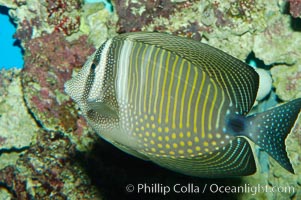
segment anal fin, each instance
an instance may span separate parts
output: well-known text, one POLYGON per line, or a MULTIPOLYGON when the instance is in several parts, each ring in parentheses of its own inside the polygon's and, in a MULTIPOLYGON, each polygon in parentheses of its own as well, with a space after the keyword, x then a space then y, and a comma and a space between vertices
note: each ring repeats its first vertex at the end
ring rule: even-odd
POLYGON ((256 170, 256 166, 253 154, 252 149, 248 141, 244 138, 240 137, 236 137, 233 141, 224 148, 217 150, 211 154, 202 155, 189 158, 177 158, 163 157, 149 156, 150 160, 160 165, 161 166, 180 173, 188 175, 193 176, 208 178, 220 178, 231 177, 244 176, 253 174, 256 170))

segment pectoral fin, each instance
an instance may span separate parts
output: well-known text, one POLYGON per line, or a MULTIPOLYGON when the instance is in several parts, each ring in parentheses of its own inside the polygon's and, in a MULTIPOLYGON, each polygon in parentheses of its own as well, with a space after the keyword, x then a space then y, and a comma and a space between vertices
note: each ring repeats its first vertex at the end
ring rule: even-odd
POLYGON ((109 105, 105 103, 101 102, 90 102, 88 103, 89 109, 89 110, 93 110, 92 111, 97 113, 99 115, 103 117, 114 118, 118 118, 118 114, 116 110, 109 105))

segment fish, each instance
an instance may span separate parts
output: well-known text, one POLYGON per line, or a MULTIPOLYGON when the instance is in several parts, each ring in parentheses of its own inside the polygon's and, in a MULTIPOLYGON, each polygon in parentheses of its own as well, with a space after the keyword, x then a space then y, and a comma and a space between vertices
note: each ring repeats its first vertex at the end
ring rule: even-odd
POLYGON ((212 46, 190 39, 165 33, 151 32, 134 32, 121 34, 106 40, 89 58, 77 75, 65 83, 65 92, 77 103, 83 116, 99 136, 123 151, 144 160, 150 161, 170 170, 190 176, 205 177, 211 178, 245 176, 250 175, 256 172, 255 160, 251 144, 254 143, 266 152, 284 168, 291 173, 295 173, 286 151, 285 140, 298 118, 301 107, 301 97, 260 113, 249 114, 255 101, 259 85, 259 77, 253 68, 236 58, 212 46))

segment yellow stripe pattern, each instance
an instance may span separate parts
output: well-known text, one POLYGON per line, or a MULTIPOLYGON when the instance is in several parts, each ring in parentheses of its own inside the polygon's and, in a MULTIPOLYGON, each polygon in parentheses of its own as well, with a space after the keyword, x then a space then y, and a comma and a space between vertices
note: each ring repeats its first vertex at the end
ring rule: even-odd
MULTIPOLYGON (((225 98, 224 92, 220 89, 218 84, 211 79, 205 72, 190 62, 164 49, 138 42, 124 42, 120 52, 120 57, 129 54, 130 56, 128 65, 124 65, 123 62, 119 62, 118 68, 120 72, 129 72, 118 76, 117 82, 125 83, 119 79, 128 80, 125 84, 116 88, 128 88, 129 95, 125 95, 118 98, 125 100, 119 104, 123 105, 130 104, 124 109, 121 107, 123 114, 127 119, 121 119, 121 123, 130 120, 134 127, 127 127, 126 130, 132 131, 132 135, 137 136, 140 146, 145 154, 166 157, 191 157, 198 156, 215 151, 228 144, 231 138, 222 133, 223 124, 216 123, 222 121, 223 115, 226 111, 229 104, 229 100, 225 98), (128 66, 128 70, 121 69, 128 66)), ((124 92, 116 92, 119 94, 124 94, 124 92)))
MULTIPOLYGON (((208 45, 178 37, 157 33, 129 33, 114 37, 107 45, 101 57, 100 63, 106 63, 103 74, 95 73, 99 76, 104 75, 101 83, 94 82, 93 87, 97 98, 104 97, 110 108, 118 113, 118 119, 114 118, 114 123, 108 124, 104 129, 108 137, 106 139, 125 151, 137 156, 145 157, 163 166, 189 175, 215 177, 237 175, 247 175, 255 171, 255 164, 250 146, 244 138, 235 137, 226 132, 227 124, 226 119, 228 114, 236 113, 243 115, 249 111, 255 99, 258 86, 258 75, 250 68, 240 61, 208 45), (110 87, 108 94, 96 93, 110 87), (94 87, 101 84, 101 88, 94 87)), ((90 116, 94 116, 90 111, 90 116)))

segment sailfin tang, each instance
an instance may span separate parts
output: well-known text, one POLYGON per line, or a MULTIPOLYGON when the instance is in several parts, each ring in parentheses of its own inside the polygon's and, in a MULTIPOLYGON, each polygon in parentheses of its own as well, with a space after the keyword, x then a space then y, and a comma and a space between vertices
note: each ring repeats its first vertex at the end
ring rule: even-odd
POLYGON ((250 128, 248 131, 247 136, 260 147, 264 150, 271 156, 283 167, 292 173, 294 173, 294 171, 287 155, 285 144, 285 140, 287 136, 290 132, 296 121, 300 112, 301 106, 301 98, 287 103, 269 110, 262 113, 252 115, 248 117, 250 128))

